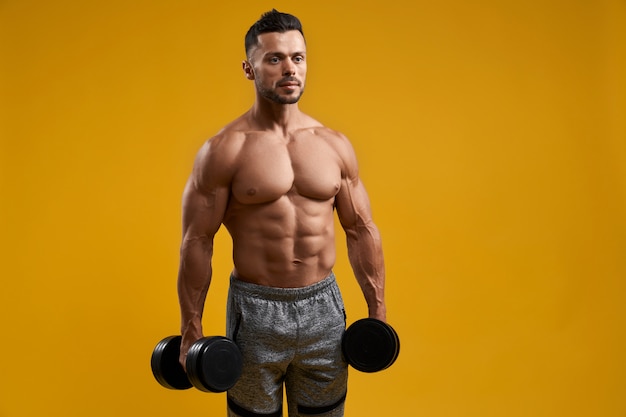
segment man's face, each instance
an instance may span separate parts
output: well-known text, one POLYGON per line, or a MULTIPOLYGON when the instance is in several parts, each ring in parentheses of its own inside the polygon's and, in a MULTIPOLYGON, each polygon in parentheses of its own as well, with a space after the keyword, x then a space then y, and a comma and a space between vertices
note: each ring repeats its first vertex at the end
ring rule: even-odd
POLYGON ((276 103, 283 104, 290 104, 297 103, 304 90, 306 74, 306 46, 302 34, 296 30, 283 33, 273 32, 258 35, 258 45, 251 50, 248 61, 244 62, 244 70, 248 78, 254 80, 257 91, 259 95, 276 103))

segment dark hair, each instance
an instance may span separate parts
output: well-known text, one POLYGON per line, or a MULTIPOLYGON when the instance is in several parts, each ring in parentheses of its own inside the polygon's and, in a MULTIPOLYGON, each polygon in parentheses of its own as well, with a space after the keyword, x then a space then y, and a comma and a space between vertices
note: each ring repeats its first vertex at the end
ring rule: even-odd
POLYGON ((301 23, 299 19, 293 15, 279 12, 275 9, 272 10, 263 14, 259 20, 252 25, 246 34, 245 39, 245 45, 246 57, 252 48, 258 44, 258 35, 265 33, 276 32, 283 33, 292 30, 298 30, 304 38, 304 35, 301 23))

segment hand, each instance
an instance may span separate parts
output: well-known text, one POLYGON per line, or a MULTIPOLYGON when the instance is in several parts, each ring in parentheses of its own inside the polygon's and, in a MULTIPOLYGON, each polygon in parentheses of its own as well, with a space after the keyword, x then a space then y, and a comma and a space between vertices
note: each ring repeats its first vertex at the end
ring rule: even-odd
POLYGON ((195 336, 183 335, 180 348, 179 362, 185 371, 187 373, 186 366, 186 361, 187 355, 191 346, 198 340, 203 337, 201 336, 203 335, 195 336))
POLYGON ((181 347, 180 351, 179 362, 181 365, 184 371, 187 372, 186 367, 186 361, 187 353, 188 349, 184 349, 184 348, 181 342, 181 347))
POLYGON ((180 357, 179 355, 178 360, 186 373, 187 371, 187 353, 189 350, 189 346, 185 346, 185 342, 181 342, 180 347, 180 357))

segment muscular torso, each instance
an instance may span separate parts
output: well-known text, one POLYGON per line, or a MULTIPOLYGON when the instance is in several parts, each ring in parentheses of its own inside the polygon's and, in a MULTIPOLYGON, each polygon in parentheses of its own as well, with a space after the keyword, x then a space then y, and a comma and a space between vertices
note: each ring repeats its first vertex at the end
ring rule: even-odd
POLYGON ((285 136, 263 131, 248 131, 238 134, 236 139, 232 139, 236 148, 235 166, 231 180, 229 201, 223 221, 233 239, 233 256, 236 276, 242 280, 263 285, 282 287, 300 287, 319 281, 328 275, 335 261, 333 205, 342 183, 342 163, 335 143, 338 139, 331 130, 319 126, 297 130, 285 136))

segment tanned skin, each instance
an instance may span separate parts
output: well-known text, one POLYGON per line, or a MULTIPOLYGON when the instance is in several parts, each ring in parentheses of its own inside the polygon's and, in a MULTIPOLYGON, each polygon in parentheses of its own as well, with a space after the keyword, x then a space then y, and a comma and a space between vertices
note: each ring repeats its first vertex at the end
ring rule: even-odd
POLYGON ((243 63, 244 75, 255 83, 256 99, 251 109, 228 125, 200 149, 183 195, 183 234, 178 282, 182 337, 180 361, 184 367, 187 352, 193 342, 203 337, 202 316, 206 297, 212 278, 212 260, 214 237, 221 224, 225 225, 233 240, 234 275, 240 280, 265 286, 290 288, 308 286, 329 276, 335 262, 334 209, 346 234, 349 260, 368 306, 369 317, 387 321, 384 294, 385 273, 380 234, 372 219, 368 195, 359 177, 355 152, 345 136, 324 126, 299 110, 297 102, 304 89, 307 69, 305 41, 300 32, 295 30, 282 33, 274 32, 258 35, 258 44, 243 63))

